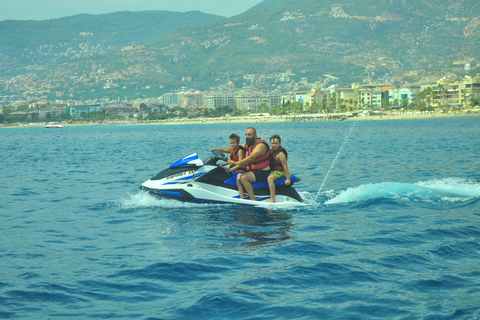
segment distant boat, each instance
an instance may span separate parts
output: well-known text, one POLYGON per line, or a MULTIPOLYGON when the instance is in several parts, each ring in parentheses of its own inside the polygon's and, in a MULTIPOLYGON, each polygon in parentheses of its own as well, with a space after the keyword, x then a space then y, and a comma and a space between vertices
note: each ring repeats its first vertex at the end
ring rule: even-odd
POLYGON ((47 124, 49 125, 45 125, 44 128, 62 128, 64 127, 60 124, 47 124))

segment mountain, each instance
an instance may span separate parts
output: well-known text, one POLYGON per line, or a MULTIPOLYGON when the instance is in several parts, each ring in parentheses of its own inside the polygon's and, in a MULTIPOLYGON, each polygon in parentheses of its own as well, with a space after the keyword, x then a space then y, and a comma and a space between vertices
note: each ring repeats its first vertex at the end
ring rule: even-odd
POLYGON ((246 13, 253 13, 261 11, 272 9, 280 5, 287 0, 265 0, 246 11, 246 13))
POLYGON ((109 14, 93 15, 82 14, 64 18, 40 21, 28 21, 12 20, 0 21, 0 75, 4 75, 42 70, 54 64, 87 56, 98 56, 132 44, 144 44, 159 38, 179 28, 196 25, 200 25, 214 21, 223 19, 224 17, 193 11, 185 13, 162 11, 144 11, 140 12, 117 12, 109 14))
POLYGON ((376 81, 383 83, 398 83, 438 77, 446 74, 465 75, 462 62, 469 62, 472 66, 470 73, 480 73, 476 66, 480 58, 480 8, 476 0, 266 0, 241 15, 204 24, 178 29, 144 45, 138 45, 104 55, 83 58, 58 64, 41 76, 45 78, 59 80, 75 77, 78 81, 74 90, 76 95, 117 96, 133 93, 138 96, 152 95, 184 86, 205 90, 223 83, 240 87, 245 84, 254 84, 259 88, 267 90, 277 87, 280 72, 289 74, 283 81, 298 81, 306 77, 310 83, 319 80, 325 83, 333 79, 339 84, 348 85, 353 82, 376 81))

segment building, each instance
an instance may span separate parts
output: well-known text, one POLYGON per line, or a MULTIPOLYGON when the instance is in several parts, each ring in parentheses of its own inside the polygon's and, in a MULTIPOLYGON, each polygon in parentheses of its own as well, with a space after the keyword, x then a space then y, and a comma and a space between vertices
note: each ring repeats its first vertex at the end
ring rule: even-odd
POLYGON ((128 117, 136 113, 138 109, 134 108, 130 107, 131 108, 125 107, 113 107, 111 108, 106 109, 106 113, 108 116, 123 117, 127 118, 128 117))
POLYGON ((402 88, 397 91, 397 92, 394 99, 396 98, 398 102, 399 105, 401 105, 403 101, 407 101, 407 103, 411 103, 412 101, 413 95, 411 90, 407 88, 402 88))
POLYGON ((208 109, 213 109, 226 106, 230 107, 235 108, 235 97, 233 93, 229 92, 212 92, 207 94, 206 95, 207 105, 208 109))
POLYGON ((384 108, 385 103, 389 101, 389 87, 377 87, 373 88, 363 88, 359 90, 359 106, 363 107, 376 108, 384 108))
POLYGON ((181 106, 180 105, 180 100, 178 94, 174 93, 167 93, 162 96, 162 104, 166 106, 173 107, 181 106))
POLYGON ((282 93, 277 91, 272 91, 267 94, 267 96, 269 100, 268 106, 270 107, 272 106, 281 105, 282 103, 282 93))
POLYGON ((314 91, 310 92, 311 98, 310 97, 311 103, 311 105, 315 105, 325 107, 329 104, 330 101, 333 96, 330 90, 322 89, 317 89, 314 91))
POLYGON ((192 107, 199 107, 204 105, 204 98, 203 94, 199 92, 194 92, 196 93, 190 93, 180 94, 180 103, 183 108, 192 107))
POLYGON ((295 95, 295 102, 299 102, 303 104, 304 106, 307 103, 309 103, 308 94, 308 92, 306 91, 297 91, 295 95))
POLYGON ((74 119, 80 118, 83 113, 87 114, 92 112, 96 112, 102 110, 104 106, 100 104, 96 104, 94 105, 73 106, 69 106, 65 107, 65 112, 66 114, 70 114, 74 119))
POLYGON ((262 105, 271 106, 271 102, 269 96, 264 94, 263 92, 255 91, 253 92, 240 92, 235 94, 235 106, 239 109, 246 110, 249 112, 257 112, 258 106, 262 105))
POLYGON ((43 109, 38 111, 38 114, 39 118, 45 119, 46 118, 48 113, 50 113, 51 116, 56 117, 57 117, 65 113, 65 109, 56 108, 52 108, 50 109, 43 109))
POLYGON ((13 116, 21 120, 28 121, 35 121, 39 120, 39 111, 35 111, 25 112, 17 111, 19 112, 14 112, 10 113, 10 116, 13 116))
POLYGON ((275 91, 270 92, 266 94, 260 91, 252 91, 254 92, 246 91, 235 93, 235 104, 236 108, 246 110, 250 112, 255 112, 259 111, 257 107, 263 105, 270 107, 282 104, 282 93, 275 91))
POLYGON ((432 101, 433 107, 437 107, 441 106, 448 107, 458 107, 460 106, 465 107, 471 104, 472 100, 480 100, 480 74, 473 78, 465 78, 460 81, 451 81, 444 79, 439 80, 436 85, 431 86, 433 93, 433 97, 432 101))
POLYGON ((358 93, 359 93, 358 89, 350 88, 338 88, 340 89, 336 89, 336 103, 339 108, 344 108, 349 110, 353 110, 357 107, 358 97, 358 93))

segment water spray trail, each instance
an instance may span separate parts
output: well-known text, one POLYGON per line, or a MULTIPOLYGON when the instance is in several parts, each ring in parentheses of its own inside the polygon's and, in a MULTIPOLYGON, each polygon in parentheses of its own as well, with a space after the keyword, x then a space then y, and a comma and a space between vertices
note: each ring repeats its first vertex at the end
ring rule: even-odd
POLYGON ((315 198, 314 202, 316 202, 319 195, 324 185, 327 180, 329 175, 335 164, 345 145, 346 143, 349 139, 352 131, 355 126, 356 122, 356 120, 355 120, 350 129, 345 139, 335 157, 330 167, 327 172, 323 181, 315 198))

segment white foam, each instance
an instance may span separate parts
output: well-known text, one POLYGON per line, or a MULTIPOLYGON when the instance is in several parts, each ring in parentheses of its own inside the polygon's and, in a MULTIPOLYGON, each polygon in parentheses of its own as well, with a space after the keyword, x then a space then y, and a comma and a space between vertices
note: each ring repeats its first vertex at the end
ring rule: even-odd
POLYGON ((256 207, 260 207, 268 209, 274 209, 285 210, 292 209, 309 205, 308 203, 302 202, 278 202, 274 203, 264 202, 258 202, 253 205, 256 207))
POLYGON ((442 179, 436 179, 424 182, 420 182, 416 184, 430 189, 440 194, 445 193, 445 196, 473 197, 480 197, 480 183, 473 180, 457 178, 446 178, 442 179))
POLYGON ((122 199, 118 200, 119 205, 124 209, 141 208, 159 207, 166 208, 187 208, 191 207, 212 206, 208 204, 203 204, 187 202, 183 202, 178 200, 166 198, 162 198, 152 195, 147 192, 143 191, 139 191, 138 193, 128 195, 127 197, 122 199))
MULTIPOLYGON (((140 191, 134 194, 129 194, 125 197, 121 198, 116 201, 117 205, 124 209, 147 208, 153 208, 157 207, 166 208, 195 208, 208 207, 210 208, 214 206, 221 207, 234 206, 238 206, 238 204, 226 203, 202 203, 186 202, 174 199, 158 197, 150 194, 144 191, 140 191)), ((250 205, 253 207, 260 207, 270 209, 276 209, 283 210, 292 209, 296 207, 314 204, 315 203, 311 200, 306 203, 292 202, 277 203, 259 202, 253 202, 247 201, 244 203, 250 205)), ((307 192, 302 193, 312 198, 311 194, 307 192)))
POLYGON ((344 190, 334 197, 326 201, 325 204, 332 204, 354 202, 382 198, 400 198, 404 199, 419 198, 427 200, 437 199, 450 202, 463 201, 475 197, 480 197, 480 184, 472 180, 453 178, 444 178, 420 182, 413 184, 393 182, 386 182, 370 184, 366 184, 344 190))

